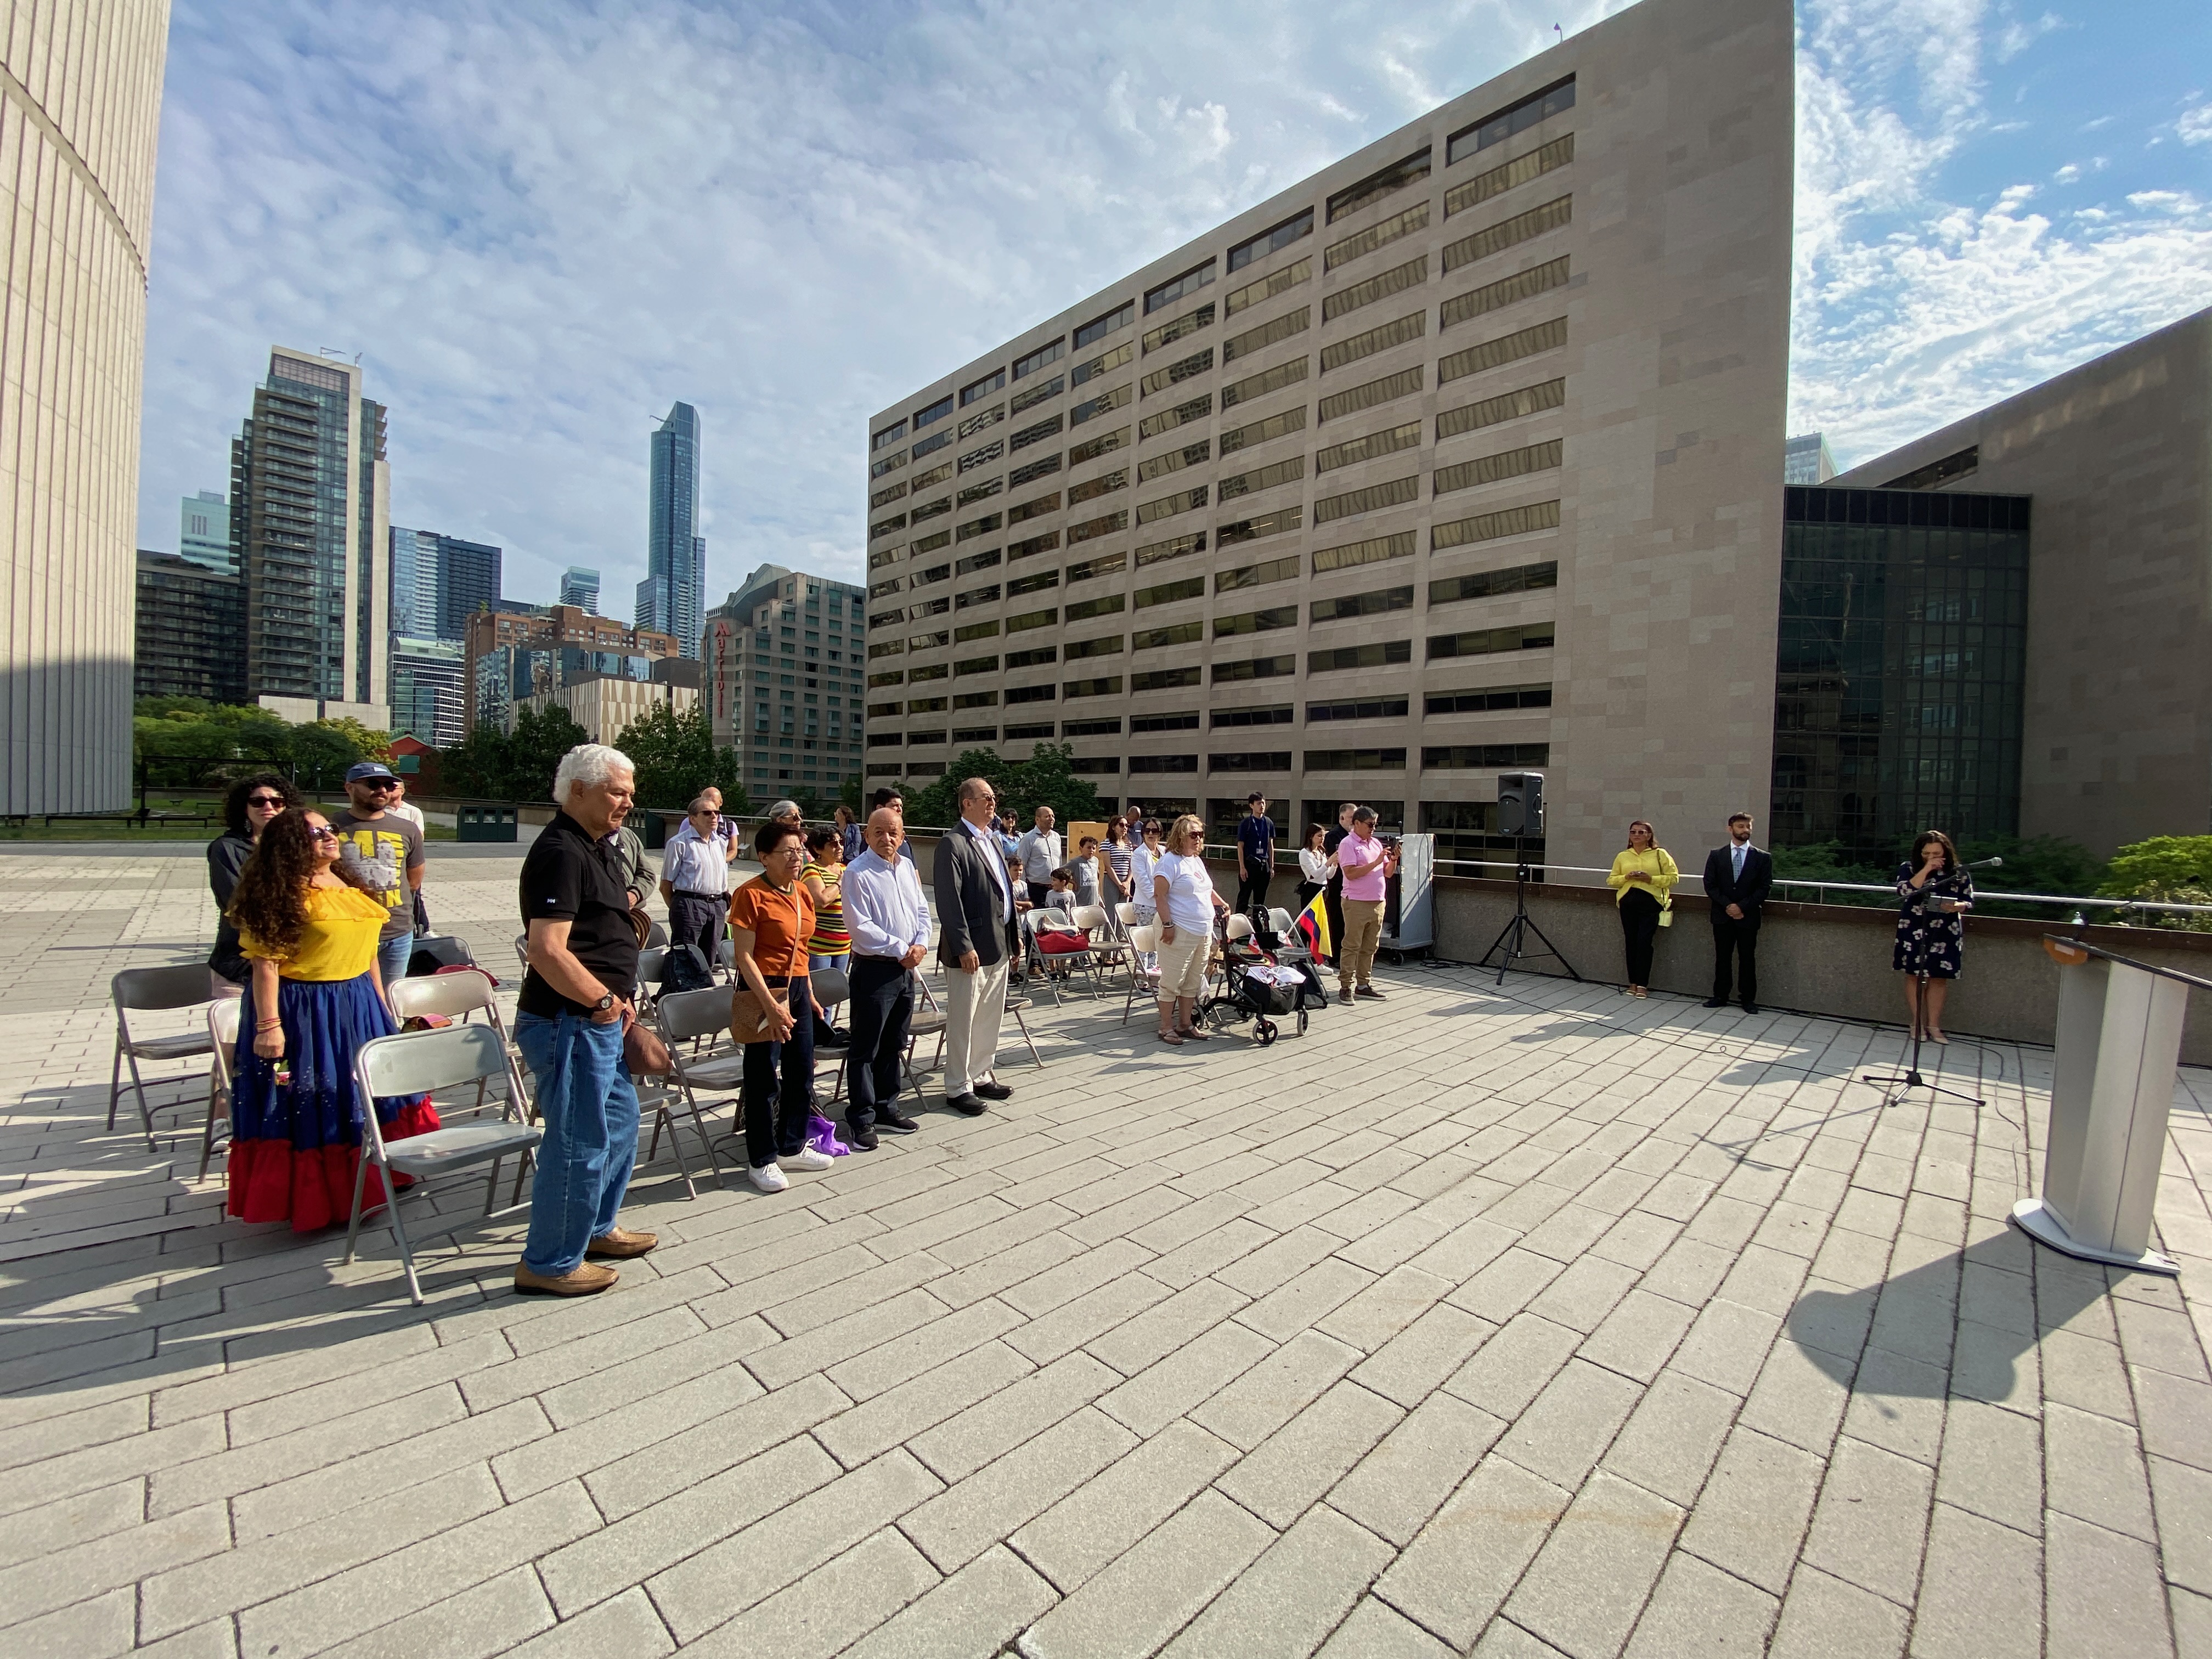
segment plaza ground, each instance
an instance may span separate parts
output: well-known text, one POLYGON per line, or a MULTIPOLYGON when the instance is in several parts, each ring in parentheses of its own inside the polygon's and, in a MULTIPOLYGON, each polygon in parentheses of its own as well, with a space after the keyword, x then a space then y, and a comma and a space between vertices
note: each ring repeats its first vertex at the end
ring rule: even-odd
MULTIPOLYGON (((167 1113, 157 1154, 125 1120, 104 1133, 112 972, 199 955, 214 921, 197 849, 10 848, 0 854, 0 990, 12 1015, 0 1137, 0 1650, 25 1655, 712 1654, 1413 1656, 2212 1654, 2212 1382, 2203 1287, 2212 1283, 2212 1076, 2182 1076, 2158 1213, 2180 1280, 2101 1272, 2032 1247, 2003 1218, 2038 1182, 2049 1052, 1960 1041, 1941 1056, 1945 1080, 1987 1101, 1891 1105, 1855 1074, 1898 1059, 1900 1032, 1776 1011, 1755 1018, 1554 981, 1407 966, 1381 975, 1389 1000, 1316 1013, 1309 1037, 1164 1049, 1115 995, 1030 1009, 1042 1070, 1016 1041, 1000 1071, 1016 1096, 977 1121, 926 1111, 921 1131, 769 1196, 708 1183, 690 1201, 666 1153, 640 1170, 626 1221, 663 1237, 610 1295, 577 1305, 515 1298, 513 1224, 427 1255, 425 1308, 409 1307, 386 1234, 344 1267, 338 1241, 223 1222, 220 1176, 198 1182, 198 1109, 167 1113)), ((513 988, 515 848, 437 848, 429 904, 513 988)))

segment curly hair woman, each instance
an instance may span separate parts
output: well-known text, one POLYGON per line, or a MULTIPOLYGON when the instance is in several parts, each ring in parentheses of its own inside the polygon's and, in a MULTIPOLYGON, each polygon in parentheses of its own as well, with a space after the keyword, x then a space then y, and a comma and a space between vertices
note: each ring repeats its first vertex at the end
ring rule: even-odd
POLYGON ((1974 884, 1948 834, 1931 829, 1922 832, 1913 842, 1910 857, 1899 866, 1894 882, 1900 902, 1893 949, 1893 967, 1902 976, 1912 1030, 1938 1047, 1948 1044, 1940 1024, 1950 983, 1961 971, 1965 915, 1973 908, 1974 884), (1926 975, 1924 1004, 1922 994, 1922 975, 1926 975))
MULTIPOLYGON (((228 1212, 248 1222, 289 1221, 296 1231, 313 1231, 348 1218, 363 1136, 352 1076, 355 1052, 368 1039, 396 1031, 375 969, 378 937, 389 912, 339 860, 340 841, 320 811, 292 807, 265 823, 240 874, 227 915, 250 967, 234 1069, 228 1212)), ((377 1099, 377 1117, 387 1140, 424 1133, 440 1127, 429 1099, 377 1099)), ((385 1195, 373 1173, 364 1204, 381 1204, 385 1195)))
POLYGON ((217 998, 241 994, 249 973, 235 931, 225 915, 244 867, 264 827, 278 814, 302 805, 302 796, 283 774, 264 770, 243 776, 231 785, 225 801, 226 831, 208 846, 209 880, 219 916, 216 940, 209 958, 211 993, 217 998))

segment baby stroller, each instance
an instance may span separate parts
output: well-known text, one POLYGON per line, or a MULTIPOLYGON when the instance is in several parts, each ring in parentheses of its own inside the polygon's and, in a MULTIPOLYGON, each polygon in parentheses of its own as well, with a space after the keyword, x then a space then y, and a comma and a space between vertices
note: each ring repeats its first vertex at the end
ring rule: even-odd
POLYGON ((1306 1034, 1310 1011, 1328 1006, 1326 993, 1303 945, 1285 943, 1270 951, 1260 945, 1247 918, 1230 917, 1224 944, 1221 989, 1200 1006, 1198 1017, 1216 1032, 1253 1019, 1253 1035, 1261 1046, 1270 1046, 1279 1034, 1278 1018, 1294 1016, 1297 1033, 1306 1034))

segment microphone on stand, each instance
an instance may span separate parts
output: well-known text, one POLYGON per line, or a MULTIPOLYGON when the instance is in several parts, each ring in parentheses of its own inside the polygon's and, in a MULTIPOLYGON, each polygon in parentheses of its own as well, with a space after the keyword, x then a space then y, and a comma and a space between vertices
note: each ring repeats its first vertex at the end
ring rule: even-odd
POLYGON ((2000 856, 1993 856, 1969 863, 1963 867, 1967 869, 1996 867, 2002 866, 2004 860, 2000 856))

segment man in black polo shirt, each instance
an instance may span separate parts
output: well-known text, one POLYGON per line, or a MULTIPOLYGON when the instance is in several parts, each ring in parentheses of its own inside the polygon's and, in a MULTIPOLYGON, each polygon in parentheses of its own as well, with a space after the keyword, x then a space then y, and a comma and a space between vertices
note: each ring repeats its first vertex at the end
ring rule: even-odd
POLYGON ((602 744, 583 744, 570 750, 559 764, 551 793, 560 810, 526 857, 520 884, 528 963, 520 995, 514 1038, 531 1072, 544 1134, 538 1152, 530 1225, 514 1284, 519 1293, 583 1296, 611 1288, 618 1275, 603 1262, 641 1255, 655 1247, 656 1236, 623 1230, 615 1224, 634 1164, 641 1107, 623 1061, 623 1032, 632 1010, 639 949, 617 832, 633 801, 634 768, 624 754, 602 744))

